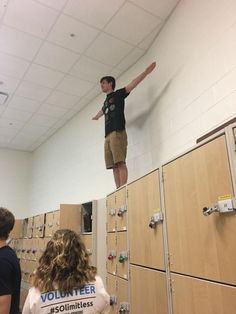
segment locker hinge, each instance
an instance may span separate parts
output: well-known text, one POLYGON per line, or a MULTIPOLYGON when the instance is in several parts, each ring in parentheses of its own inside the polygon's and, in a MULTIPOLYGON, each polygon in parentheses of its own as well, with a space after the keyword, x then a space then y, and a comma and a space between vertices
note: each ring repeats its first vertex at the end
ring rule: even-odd
POLYGON ((162 182, 163 184, 165 179, 164 176, 164 172, 162 170, 162 182))
POLYGON ((171 278, 169 278, 169 283, 170 291, 172 294, 173 290, 173 283, 171 278))

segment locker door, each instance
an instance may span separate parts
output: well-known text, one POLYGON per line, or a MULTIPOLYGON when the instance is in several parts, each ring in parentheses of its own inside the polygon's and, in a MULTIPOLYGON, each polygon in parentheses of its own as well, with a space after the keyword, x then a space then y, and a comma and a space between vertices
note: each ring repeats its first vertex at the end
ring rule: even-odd
POLYGON ((107 197, 107 232, 112 232, 116 231, 116 216, 115 199, 115 192, 107 197))
POLYGON ((33 230, 34 220, 33 221, 34 217, 30 217, 29 219, 28 217, 27 232, 27 238, 32 238, 33 234, 33 230))
MULTIPOLYGON (((129 293, 128 288, 128 281, 121 278, 117 277, 117 305, 118 313, 122 313, 127 314, 130 312, 129 293)), ((132 313, 136 314, 135 312, 132 313)))
POLYGON ((116 233, 108 233, 107 236, 107 272, 111 273, 114 275, 116 275, 117 254, 116 239, 116 233))
POLYGON ((203 216, 203 208, 208 207, 217 202, 219 197, 223 198, 223 196, 233 194, 232 185, 225 140, 224 135, 196 149, 164 166, 164 187, 168 234, 170 257, 170 266, 172 271, 193 276, 214 280, 220 282, 236 284, 236 274, 235 270, 236 260, 235 245, 236 213, 213 213, 208 216, 203 216))
POLYGON ((36 237, 38 237, 38 230, 39 220, 39 216, 34 216, 34 220, 33 231, 33 235, 34 239, 36 237))
MULTIPOLYGON (((164 314, 168 314, 167 304, 166 281, 166 276, 165 272, 157 271, 142 267, 131 265, 130 271, 131 271, 130 279, 131 283, 131 307, 132 313, 139 314, 147 313, 164 314)), ((194 313, 191 311, 187 314, 194 313)))
POLYGON ((155 228, 150 228, 149 225, 152 215, 160 211, 160 202, 159 183, 158 179, 159 171, 154 171, 146 176, 128 185, 128 210, 130 253, 130 262, 136 264, 158 269, 164 270, 164 256, 163 245, 162 222, 158 223, 155 228))
POLYGON ((90 255, 92 255, 92 234, 81 234, 80 237, 81 235, 81 239, 82 239, 84 244, 85 244, 87 252, 90 255))
POLYGON ((236 287, 229 286, 215 283, 190 277, 174 274, 172 274, 173 306, 173 314, 187 314, 191 313, 198 314, 234 314, 236 307, 236 287))
POLYGON ((116 192, 115 194, 116 200, 116 213, 117 213, 116 217, 117 223, 117 231, 123 231, 127 230, 127 215, 126 196, 126 187, 124 187, 116 192))
POLYGON ((48 212, 47 214, 46 212, 45 227, 45 237, 51 237, 53 233, 53 212, 48 212))
POLYGON ((77 204, 61 204, 60 207, 60 229, 69 229, 79 233, 81 232, 81 205, 77 204))
POLYGON ((40 237, 44 237, 45 223, 45 214, 42 214, 38 216, 38 223, 37 236, 40 237))
POLYGON ((53 235, 58 229, 59 231, 60 225, 60 210, 57 210, 53 212, 53 233, 52 231, 53 235))
POLYGON ((128 279, 128 260, 127 241, 127 232, 125 231, 121 232, 117 232, 117 276, 121 277, 125 279, 128 279))
POLYGON ((106 277, 107 283, 107 291, 110 296, 111 300, 112 301, 110 314, 114 314, 117 313, 117 283, 115 275, 107 274, 107 279, 106 277))

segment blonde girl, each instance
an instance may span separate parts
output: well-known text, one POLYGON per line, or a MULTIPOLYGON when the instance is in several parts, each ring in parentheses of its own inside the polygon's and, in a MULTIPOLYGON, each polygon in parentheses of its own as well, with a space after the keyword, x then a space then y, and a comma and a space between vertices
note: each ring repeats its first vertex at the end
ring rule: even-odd
POLYGON ((81 240, 80 236, 73 231, 65 229, 56 231, 52 238, 48 243, 46 248, 39 261, 39 265, 32 277, 32 283, 33 287, 30 289, 24 305, 22 314, 55 314, 59 313, 74 314, 86 314, 109 313, 110 305, 110 298, 105 289, 101 278, 96 275, 96 268, 89 265, 89 258, 85 246, 81 240))

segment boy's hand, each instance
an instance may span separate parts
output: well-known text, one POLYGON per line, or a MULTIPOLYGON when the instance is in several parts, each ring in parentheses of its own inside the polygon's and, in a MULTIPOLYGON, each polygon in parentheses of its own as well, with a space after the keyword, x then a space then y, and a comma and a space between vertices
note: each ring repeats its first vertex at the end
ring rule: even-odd
POLYGON ((145 71, 147 75, 148 74, 151 73, 154 69, 156 66, 156 62, 151 63, 148 67, 147 67, 145 71))

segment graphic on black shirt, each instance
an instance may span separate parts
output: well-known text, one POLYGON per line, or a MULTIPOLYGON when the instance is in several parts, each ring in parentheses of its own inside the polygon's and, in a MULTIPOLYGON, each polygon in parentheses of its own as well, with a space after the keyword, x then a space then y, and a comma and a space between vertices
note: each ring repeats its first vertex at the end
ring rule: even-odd
POLYGON ((105 116, 105 136, 114 131, 120 131, 125 129, 125 125, 124 106, 125 104, 124 99, 130 94, 126 92, 125 88, 123 88, 115 91, 107 95, 103 105, 102 110, 105 116))

